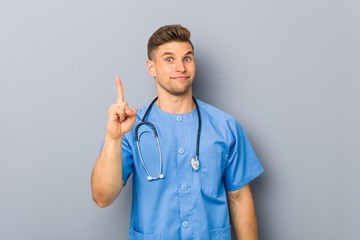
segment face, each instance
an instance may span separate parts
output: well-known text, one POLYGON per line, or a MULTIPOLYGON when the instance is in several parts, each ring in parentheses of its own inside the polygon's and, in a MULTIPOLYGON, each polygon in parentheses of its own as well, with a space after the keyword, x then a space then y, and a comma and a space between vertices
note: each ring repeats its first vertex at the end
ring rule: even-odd
POLYGON ((147 60, 147 67, 150 74, 154 77, 157 89, 159 94, 169 94, 175 96, 182 96, 188 94, 192 94, 191 88, 195 75, 195 62, 194 53, 191 44, 187 42, 181 42, 173 41, 159 46, 153 53, 152 60, 147 60))

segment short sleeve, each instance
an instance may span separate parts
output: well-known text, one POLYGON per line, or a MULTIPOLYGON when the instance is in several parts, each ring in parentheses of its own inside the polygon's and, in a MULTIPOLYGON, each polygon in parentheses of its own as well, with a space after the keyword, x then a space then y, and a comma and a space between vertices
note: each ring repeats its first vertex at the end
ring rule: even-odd
POLYGON ((123 138, 122 143, 122 175, 124 183, 124 185, 126 184, 128 179, 130 175, 133 171, 134 170, 133 157, 132 149, 128 139, 127 140, 126 134, 123 138))
POLYGON ((238 121, 234 120, 234 122, 230 124, 231 131, 234 137, 234 141, 231 146, 229 151, 229 155, 226 168, 225 169, 223 177, 225 185, 226 191, 233 191, 237 190, 241 188, 260 175, 264 170, 259 160, 254 151, 248 138, 240 125, 238 121))

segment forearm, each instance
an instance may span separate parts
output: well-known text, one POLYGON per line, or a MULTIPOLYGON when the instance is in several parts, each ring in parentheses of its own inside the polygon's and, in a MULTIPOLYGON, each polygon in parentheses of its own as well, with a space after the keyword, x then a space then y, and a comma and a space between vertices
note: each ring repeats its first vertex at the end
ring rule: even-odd
POLYGON ((228 199, 230 215, 233 229, 237 240, 258 240, 258 235, 257 222, 254 204, 249 184, 243 187, 243 188, 233 192, 228 192, 228 199))
POLYGON ((105 140, 104 145, 94 166, 91 178, 92 197, 99 207, 105 207, 111 204, 116 198, 120 192, 123 186, 122 171, 121 144, 121 138, 117 139, 111 139, 106 137, 105 140))

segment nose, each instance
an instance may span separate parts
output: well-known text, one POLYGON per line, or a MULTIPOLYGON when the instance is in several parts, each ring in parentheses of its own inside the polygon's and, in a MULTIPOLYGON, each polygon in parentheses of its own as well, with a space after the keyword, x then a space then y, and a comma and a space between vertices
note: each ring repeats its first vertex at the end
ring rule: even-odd
POLYGON ((176 64, 176 71, 179 72, 185 72, 185 66, 183 62, 184 61, 178 61, 176 64))

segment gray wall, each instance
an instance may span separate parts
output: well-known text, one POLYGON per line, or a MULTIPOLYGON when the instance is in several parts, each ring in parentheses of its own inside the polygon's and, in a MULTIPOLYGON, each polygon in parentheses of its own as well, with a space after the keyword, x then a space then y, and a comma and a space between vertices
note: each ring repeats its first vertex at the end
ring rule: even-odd
POLYGON ((175 1, 50 1, 40 0, 26 1, 0 0, 0 190, 0 239, 50 239, 54 240, 73 239, 126 239, 131 197, 129 185, 113 205, 101 210, 92 202, 90 192, 90 173, 103 140, 108 106, 117 98, 113 80, 117 74, 123 77, 127 101, 134 107, 139 107, 152 99, 155 94, 152 80, 145 69, 146 43, 149 35, 161 25, 172 23, 180 23, 192 30, 198 64, 198 73, 195 88, 196 96, 235 115, 244 126, 266 170, 264 174, 252 183, 258 215, 261 240, 347 239, 351 240, 360 239, 358 228, 360 220, 359 162, 360 115, 359 98, 360 82, 360 2, 356 0, 327 1, 323 0, 227 1, 191 0, 175 1))

